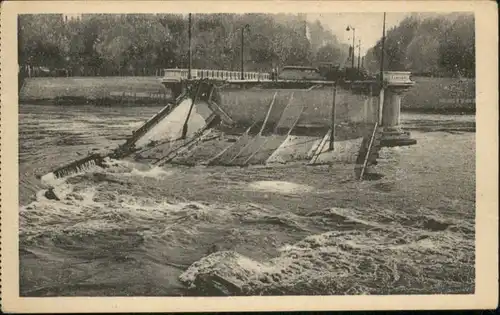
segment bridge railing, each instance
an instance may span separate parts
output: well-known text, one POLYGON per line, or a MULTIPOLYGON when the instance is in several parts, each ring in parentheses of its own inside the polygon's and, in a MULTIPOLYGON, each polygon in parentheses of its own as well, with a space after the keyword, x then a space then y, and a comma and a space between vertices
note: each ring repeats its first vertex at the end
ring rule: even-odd
MULTIPOLYGON (((211 69, 191 69, 191 79, 210 79, 230 81, 241 81, 241 72, 239 71, 215 70, 211 69)), ((188 79, 189 69, 164 69, 163 79, 169 81, 179 81, 188 79)), ((270 74, 266 73, 256 72, 243 72, 243 80, 248 81, 263 81, 270 80, 271 78, 270 74)))

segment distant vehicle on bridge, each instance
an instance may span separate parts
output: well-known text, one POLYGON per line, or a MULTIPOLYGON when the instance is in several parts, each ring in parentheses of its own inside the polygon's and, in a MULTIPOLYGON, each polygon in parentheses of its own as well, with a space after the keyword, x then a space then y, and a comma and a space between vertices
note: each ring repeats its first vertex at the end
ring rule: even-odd
POLYGON ((341 67, 339 64, 327 62, 322 62, 318 64, 318 68, 321 74, 326 80, 331 81, 336 81, 340 79, 345 77, 346 73, 345 68, 341 67))
POLYGON ((285 66, 278 75, 278 80, 296 81, 305 81, 314 80, 318 81, 325 80, 325 77, 321 75, 320 70, 314 67, 300 66, 285 66))

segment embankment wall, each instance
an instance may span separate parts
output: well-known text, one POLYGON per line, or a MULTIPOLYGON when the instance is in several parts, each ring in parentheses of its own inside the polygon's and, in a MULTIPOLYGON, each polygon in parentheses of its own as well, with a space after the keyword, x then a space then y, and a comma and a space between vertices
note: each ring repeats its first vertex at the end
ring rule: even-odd
POLYGON ((25 79, 19 93, 19 102, 32 104, 81 105, 87 104, 100 105, 139 105, 154 104, 163 105, 170 96, 170 92, 160 83, 157 77, 44 77, 25 79))
POLYGON ((441 78, 419 77, 413 77, 412 80, 416 82, 415 86, 405 93, 402 102, 402 111, 421 112, 449 114, 474 114, 476 109, 475 99, 476 89, 475 79, 467 78, 460 79, 454 78, 441 78))

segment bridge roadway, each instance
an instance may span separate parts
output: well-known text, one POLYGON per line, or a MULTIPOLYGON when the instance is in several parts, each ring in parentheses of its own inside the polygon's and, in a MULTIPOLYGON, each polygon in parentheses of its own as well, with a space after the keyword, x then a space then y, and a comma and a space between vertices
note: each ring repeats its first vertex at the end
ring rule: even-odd
MULTIPOLYGON (((213 69, 191 69, 191 78, 188 77, 189 69, 164 69, 164 74, 160 81, 163 83, 177 83, 184 81, 203 79, 207 79, 232 83, 240 83, 263 82, 261 83, 270 82, 297 82, 297 80, 272 80, 270 73, 258 72, 243 72, 243 79, 241 78, 242 74, 241 71, 211 70, 213 69)), ((331 85, 335 83, 334 81, 318 80, 307 80, 308 83, 313 84, 322 84, 331 85)))

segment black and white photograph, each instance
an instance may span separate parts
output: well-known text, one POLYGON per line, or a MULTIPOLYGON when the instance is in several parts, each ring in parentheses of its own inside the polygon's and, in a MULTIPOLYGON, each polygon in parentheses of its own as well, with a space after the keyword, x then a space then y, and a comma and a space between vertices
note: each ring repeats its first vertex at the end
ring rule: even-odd
MULTIPOLYGON (((17 54, 18 190, 18 292, 20 298, 93 297, 168 297, 470 295, 477 294, 476 95, 476 15, 474 10, 422 11, 336 11, 333 5, 329 10, 285 12, 198 11, 146 13, 50 12, 17 14, 17 54)), ((495 108, 498 100, 480 105, 495 108)))

